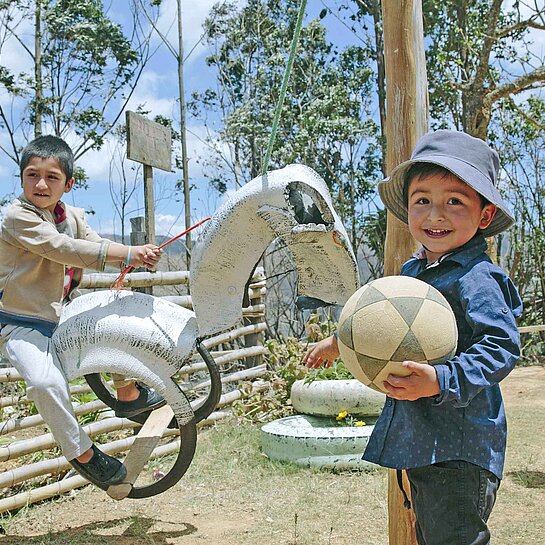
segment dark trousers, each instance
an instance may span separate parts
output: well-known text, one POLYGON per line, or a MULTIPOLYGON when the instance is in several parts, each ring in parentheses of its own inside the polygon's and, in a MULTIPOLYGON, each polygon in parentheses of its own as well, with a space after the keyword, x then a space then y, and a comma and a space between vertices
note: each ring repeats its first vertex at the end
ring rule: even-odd
POLYGON ((490 532, 486 524, 493 507, 500 482, 498 478, 488 471, 466 461, 449 461, 406 471, 411 486, 412 504, 416 517, 416 536, 419 545, 486 545, 490 543, 490 532))

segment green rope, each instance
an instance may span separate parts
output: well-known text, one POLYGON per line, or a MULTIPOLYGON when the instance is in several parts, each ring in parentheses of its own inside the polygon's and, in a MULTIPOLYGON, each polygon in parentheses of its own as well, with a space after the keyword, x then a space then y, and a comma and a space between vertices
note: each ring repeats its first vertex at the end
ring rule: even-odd
POLYGON ((288 62, 284 74, 280 92, 279 100, 277 104, 273 121, 271 133, 269 140, 265 157, 262 167, 262 174, 265 175, 268 169, 269 164, 279 124, 281 112, 287 89, 287 86, 292 68, 302 24, 307 2, 307 0, 302 0, 299 11, 296 26, 292 40, 288 62))

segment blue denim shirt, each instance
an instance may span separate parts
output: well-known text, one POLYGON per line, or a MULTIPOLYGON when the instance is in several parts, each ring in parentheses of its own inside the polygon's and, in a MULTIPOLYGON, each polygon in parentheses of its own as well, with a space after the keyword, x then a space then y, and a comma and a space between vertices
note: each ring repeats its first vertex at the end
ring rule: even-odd
POLYGON ((381 415, 376 424, 363 458, 387 467, 402 469, 414 468, 449 460, 465 460, 488 470, 501 479, 504 463, 507 429, 503 402, 499 383, 513 369, 520 355, 520 339, 515 320, 522 313, 522 303, 515 286, 503 270, 493 264, 485 253, 487 241, 478 233, 474 238, 435 265, 427 268, 427 261, 414 256, 404 264, 401 274, 418 278, 434 286, 446 297, 455 314, 459 337, 456 355, 446 363, 435 366, 441 391, 438 396, 419 399, 415 401, 398 401, 388 397, 381 415))

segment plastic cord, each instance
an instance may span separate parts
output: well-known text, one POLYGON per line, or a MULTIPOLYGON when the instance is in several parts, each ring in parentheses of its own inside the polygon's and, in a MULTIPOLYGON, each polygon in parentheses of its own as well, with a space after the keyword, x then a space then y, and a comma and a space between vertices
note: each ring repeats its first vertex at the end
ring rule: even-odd
POLYGON ((262 174, 265 175, 268 169, 269 164, 275 140, 280 118, 281 112, 287 89, 287 86, 292 68, 302 24, 307 2, 307 0, 302 0, 299 11, 295 29, 292 40, 290 52, 281 87, 279 99, 276 108, 273 123, 265 157, 262 166, 262 174))

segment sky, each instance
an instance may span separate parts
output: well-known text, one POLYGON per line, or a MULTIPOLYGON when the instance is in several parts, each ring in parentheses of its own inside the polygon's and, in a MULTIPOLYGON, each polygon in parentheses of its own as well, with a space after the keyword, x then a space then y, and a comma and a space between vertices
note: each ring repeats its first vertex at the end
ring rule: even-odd
MULTIPOLYGON (((95 212, 87 217, 91 227, 103 234, 119 234, 121 230, 113 208, 108 181, 110 170, 119 177, 119 163, 111 160, 114 139, 108 138, 101 152, 89 151, 78 161, 78 165, 84 168, 89 179, 89 190, 79 189, 68 195, 67 202, 95 212)), ((159 37, 154 35, 152 47, 156 52, 148 63, 135 89, 127 108, 133 111, 140 105, 149 111, 149 117, 160 115, 179 120, 177 68, 175 59, 161 43, 159 37)), ((218 0, 182 0, 184 51, 187 56, 184 75, 186 99, 194 91, 204 89, 212 84, 215 74, 206 66, 205 61, 208 51, 201 41, 203 23, 212 6, 218 0)), ((194 222, 211 213, 221 204, 222 198, 208 188, 197 159, 208 152, 202 141, 206 131, 201 121, 188 116, 188 137, 189 173, 191 184, 196 186, 191 195, 192 218, 194 222)), ((156 169, 154 173, 156 205, 156 233, 164 235, 175 235, 185 228, 183 203, 173 198, 172 188, 181 177, 180 172, 170 174, 156 169)), ((160 8, 159 29, 173 44, 177 44, 176 0, 163 0, 160 8)), ((29 59, 14 40, 5 44, 1 52, 0 63, 16 71, 29 68, 29 59)), ((331 40, 338 45, 345 45, 358 40, 331 11, 323 20, 331 40)), ((18 193, 18 173, 16 165, 0 153, 0 175, 5 182, 4 193, 18 193)), ((141 168, 137 174, 138 183, 128 216, 143 215, 143 189, 141 168)), ((325 7, 331 7, 336 3, 332 0, 308 0, 305 23, 316 16, 325 7)), ((122 23, 127 16, 127 2, 110 1, 110 15, 113 19, 122 23)), ((545 52, 545 32, 535 31, 535 49, 537 54, 545 52)), ((31 37, 31 26, 21 29, 22 34, 31 37)), ((128 167, 139 167, 136 163, 127 160, 128 167)), ((4 104, 6 97, 0 93, 0 103, 4 104)), ((4 134, 0 134, 0 143, 8 137, 4 134)), ((129 232, 130 224, 127 219, 125 229, 129 232)), ((243 5, 246 0, 238 0, 238 5, 243 5)), ((128 170, 130 177, 135 175, 133 171, 128 170)))
MULTIPOLYGON (((108 180, 110 170, 119 175, 119 165, 110 160, 114 147, 114 138, 107 138, 104 147, 99 151, 89 151, 76 163, 84 169, 89 179, 89 190, 77 189, 66 196, 66 202, 95 212, 88 216, 88 221, 92 228, 103 234, 120 234, 120 223, 112 205, 108 180)), ((149 118, 160 115, 176 119, 175 128, 179 128, 178 82, 176 60, 166 49, 158 36, 154 34, 152 50, 157 50, 148 63, 135 89, 127 108, 133 112, 139 105, 149 112, 149 118)), ((202 0, 198 2, 182 0, 184 52, 187 57, 184 69, 184 80, 186 101, 193 91, 206 89, 213 81, 214 75, 204 62, 208 52, 201 40, 203 23, 211 8, 218 0, 202 0)), ((196 221, 214 212, 224 199, 208 187, 197 159, 207 152, 203 139, 206 133, 205 127, 197 120, 188 116, 188 146, 190 183, 196 187, 191 194, 192 221, 196 221)), ((156 234, 171 235, 181 232, 185 227, 183 202, 174 199, 172 189, 181 176, 181 172, 169 173, 154 169, 156 208, 156 234)), ((176 48, 177 38, 176 0, 162 0, 158 27, 176 48)), ((0 63, 16 71, 30 69, 29 58, 13 40, 2 48, 0 63)), ((4 186, 5 192, 18 193, 18 170, 14 163, 0 153, 0 176, 9 183, 4 186)), ((143 215, 143 192, 142 173, 140 168, 137 175, 138 182, 129 215, 143 215)), ((127 17, 125 2, 104 3, 110 6, 109 16, 120 23, 127 17)), ((340 43, 345 42, 348 32, 335 17, 329 17, 330 32, 335 33, 340 43)), ((310 0, 307 5, 306 20, 316 17, 325 4, 322 0, 310 0)), ((22 34, 32 35, 32 27, 21 28, 22 34)), ((139 167, 136 163, 127 160, 128 167, 139 167)), ((130 231, 130 224, 127 218, 125 230, 130 231)), ((4 103, 7 97, 0 95, 0 102, 4 103)), ((238 0, 238 5, 243 5, 246 0, 238 0)), ((134 176, 133 171, 129 171, 129 176, 134 176)))

